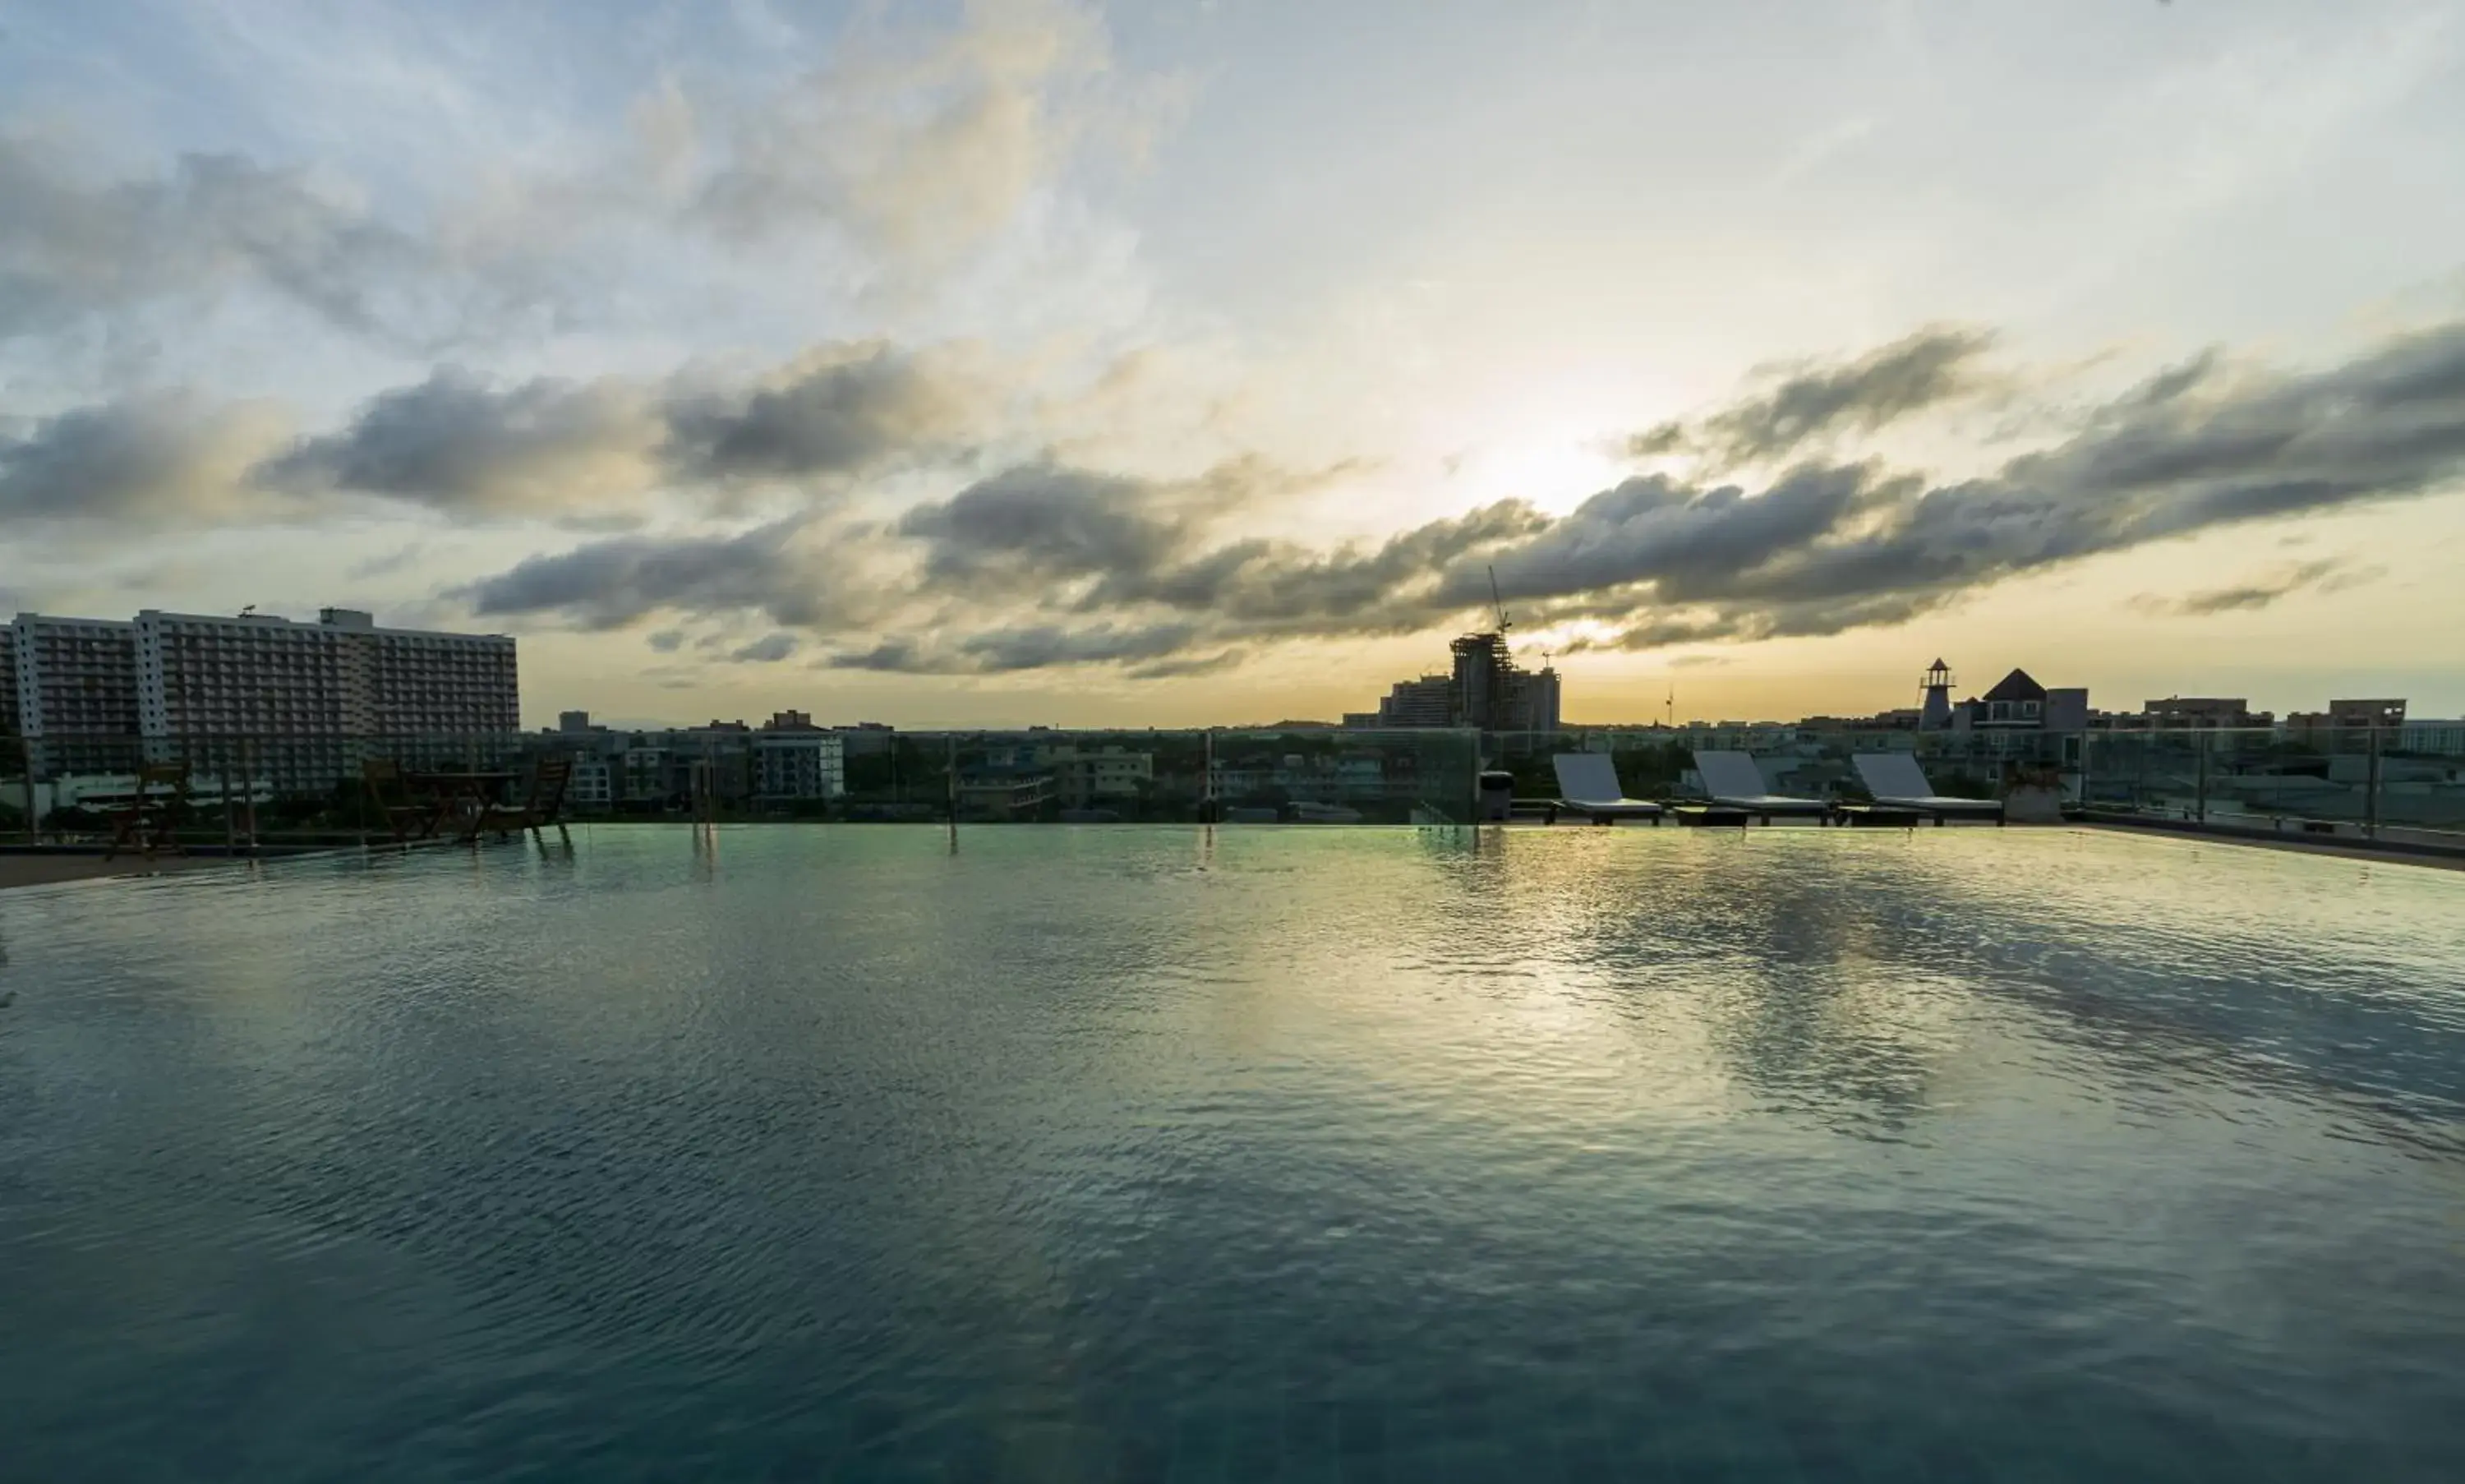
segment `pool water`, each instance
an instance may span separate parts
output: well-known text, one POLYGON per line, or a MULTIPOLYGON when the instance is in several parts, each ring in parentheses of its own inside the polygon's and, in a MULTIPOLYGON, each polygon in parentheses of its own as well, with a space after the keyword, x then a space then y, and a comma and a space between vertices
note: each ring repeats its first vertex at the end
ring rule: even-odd
POLYGON ((2465 874, 2077 831, 1545 831, 1002 829, 811 828, 579 831, 571 853, 525 846, 332 860, 0 894, 0 1479, 2454 1480, 2465 1468, 2465 874))

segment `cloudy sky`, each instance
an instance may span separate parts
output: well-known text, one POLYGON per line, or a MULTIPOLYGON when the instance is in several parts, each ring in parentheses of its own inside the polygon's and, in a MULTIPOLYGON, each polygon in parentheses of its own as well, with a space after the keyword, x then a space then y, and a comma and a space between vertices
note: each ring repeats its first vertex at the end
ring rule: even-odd
POLYGON ((2445 0, 1838 0, 1711 5, 1595 0, 1031 0, 846 6, 775 0, 306 5, 235 0, 21 0, 0 7, 0 612, 374 609, 382 621, 521 634, 525 711, 691 720, 797 706, 834 720, 1182 724, 1361 710, 1484 611, 1493 567, 1525 652, 1555 653, 1576 720, 1771 716, 1903 704, 1937 653, 1980 689, 2015 663, 2114 707, 2170 693, 2244 694, 2279 710, 2352 694, 2409 695, 2419 712, 2465 713, 2465 15, 2445 0))

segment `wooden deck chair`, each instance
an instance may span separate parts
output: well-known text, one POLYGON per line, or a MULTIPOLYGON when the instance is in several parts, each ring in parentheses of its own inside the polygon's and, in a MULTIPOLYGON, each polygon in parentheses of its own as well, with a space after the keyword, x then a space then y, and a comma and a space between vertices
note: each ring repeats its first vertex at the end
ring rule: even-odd
POLYGON ((114 859, 123 849, 134 847, 146 860, 160 853, 185 854, 176 833, 188 806, 189 771, 186 762, 142 764, 136 771, 134 787, 129 799, 103 811, 112 824, 114 836, 102 858, 114 859))
POLYGON ((494 832, 501 836, 525 829, 544 840, 543 831, 549 827, 557 828, 562 841, 571 843, 561 811, 573 768, 572 759, 560 755, 542 758, 534 770, 525 802, 515 807, 492 807, 476 817, 466 838, 475 839, 482 832, 494 832))
POLYGON ((435 834, 439 813, 438 806, 412 798, 401 765, 391 759, 363 759, 362 767, 364 793, 370 804, 382 815, 395 842, 402 845, 435 834))

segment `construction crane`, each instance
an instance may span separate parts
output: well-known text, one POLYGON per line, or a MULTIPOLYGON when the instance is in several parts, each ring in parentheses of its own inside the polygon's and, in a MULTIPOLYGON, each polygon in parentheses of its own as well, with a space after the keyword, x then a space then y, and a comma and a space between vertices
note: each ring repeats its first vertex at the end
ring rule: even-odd
POLYGON ((1493 595, 1493 605, 1496 611, 1498 631, 1502 635, 1512 627, 1508 612, 1503 607, 1494 565, 1488 565, 1487 572, 1493 595))

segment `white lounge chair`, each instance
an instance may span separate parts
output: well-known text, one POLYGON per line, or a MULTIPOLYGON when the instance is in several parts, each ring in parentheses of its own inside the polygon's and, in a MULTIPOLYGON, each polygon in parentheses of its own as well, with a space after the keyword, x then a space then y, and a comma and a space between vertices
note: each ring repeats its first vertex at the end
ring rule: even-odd
POLYGON ((1915 758, 1905 752, 1854 755, 1854 763, 1877 808, 1930 814, 1940 826, 1949 817, 2004 818, 2004 806, 2000 801, 1957 798, 1942 795, 1935 791, 1915 758))
POLYGON ((1625 797, 1611 759, 1604 753, 1555 754, 1553 762, 1562 796, 1557 805, 1566 811, 1588 816, 1596 824, 1610 824, 1620 818, 1651 819, 1656 824, 1663 811, 1659 804, 1625 797))
POLYGON ((1713 808, 1734 810, 1762 818, 1765 824, 1779 816, 1828 818, 1832 808, 1825 801, 1771 793, 1754 759, 1746 753, 1731 751, 1697 751, 1692 755, 1713 808))

